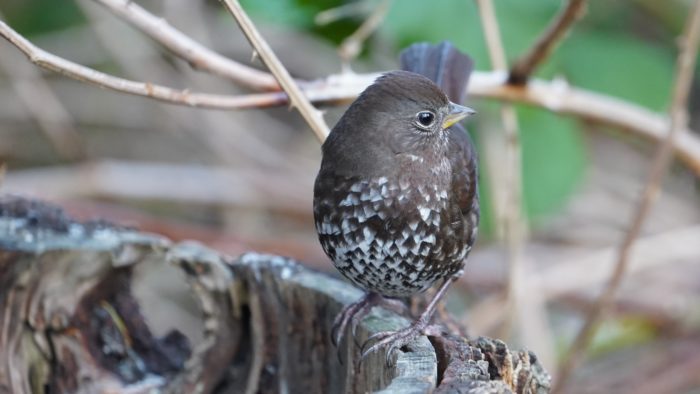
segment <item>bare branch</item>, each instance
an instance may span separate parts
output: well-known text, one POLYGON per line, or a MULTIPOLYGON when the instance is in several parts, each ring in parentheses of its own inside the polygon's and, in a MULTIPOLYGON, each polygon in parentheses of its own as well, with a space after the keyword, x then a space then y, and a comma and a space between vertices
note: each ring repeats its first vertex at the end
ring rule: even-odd
MULTIPOLYGON (((669 124, 668 119, 645 108, 617 98, 569 86, 565 82, 553 81, 532 80, 524 87, 505 84, 505 76, 497 73, 475 75, 472 79, 469 92, 472 97, 476 97, 517 102, 544 108, 555 113, 569 115, 618 128, 623 131, 640 135, 657 142, 663 141, 668 134, 669 124)), ((678 136, 674 143, 676 154, 696 175, 700 175, 700 140, 688 128, 678 136)))
POLYGON ((131 0, 94 0, 131 24, 178 56, 189 62, 193 68, 210 72, 229 79, 240 85, 256 90, 265 90, 270 91, 279 90, 280 86, 271 74, 244 65, 225 57, 202 45, 168 24, 165 20, 150 13, 131 0))
MULTIPOLYGON (((513 86, 506 83, 507 75, 502 72, 483 72, 475 71, 470 79, 469 94, 473 97, 521 103, 544 108, 552 112, 593 121, 644 137, 656 142, 664 140, 668 132, 668 119, 635 104, 606 95, 573 87, 559 81, 531 80, 526 86, 513 86)), ((286 105, 290 102, 285 92, 272 92, 235 96, 198 93, 118 78, 58 57, 35 46, 0 20, 0 35, 25 54, 31 62, 43 68, 77 80, 119 92, 152 98, 172 104, 228 110, 233 109, 260 108, 286 105)), ((305 84, 304 93, 314 103, 334 104, 351 101, 380 75, 379 73, 333 75, 305 84)), ((677 157, 697 175, 700 176, 700 139, 687 128, 676 140, 674 147, 677 157)))
POLYGON ((320 12, 315 16, 314 21, 317 25, 327 25, 342 19, 365 14, 371 12, 373 8, 372 6, 373 0, 361 0, 346 3, 320 12))
POLYGON ((649 212, 657 198, 661 187, 661 182, 665 175, 671 162, 673 146, 676 136, 683 133, 688 121, 687 102, 700 40, 700 0, 696 0, 688 20, 682 40, 677 62, 675 82, 671 101, 669 130, 663 142, 659 147, 653 161, 648 180, 636 210, 629 229, 620 247, 616 265, 608 283, 594 305, 588 311, 584 325, 577 335, 571 348, 560 366, 552 392, 557 393, 563 391, 573 371, 580 362, 594 335, 601 317, 607 312, 611 305, 629 264, 631 250, 649 212))
POLYGON ((585 12, 586 0, 569 0, 566 6, 557 16, 526 54, 519 58, 512 67, 510 73, 508 80, 508 84, 521 85, 525 84, 530 76, 537 66, 549 56, 551 52, 560 41, 575 22, 583 16, 585 12))
POLYGON ((329 133, 329 129, 320 111, 315 108, 294 81, 289 73, 274 53, 240 5, 237 0, 222 0, 226 7, 233 16, 257 53, 270 70, 284 90, 289 96, 292 105, 298 109, 319 140, 323 142, 329 133))
POLYGON ((484 35, 493 69, 502 71, 507 69, 507 63, 505 53, 502 42, 500 31, 493 4, 491 0, 475 0, 479 9, 484 35))
POLYGON ((187 106, 224 109, 257 107, 261 106, 278 105, 286 102, 284 93, 258 94, 243 96, 231 96, 214 94, 194 93, 187 90, 179 90, 155 84, 140 82, 119 78, 72 62, 47 52, 35 46, 3 22, 0 20, 0 34, 25 54, 31 62, 41 67, 58 73, 73 79, 106 88, 125 93, 153 98, 158 100, 187 106))
MULTIPOLYGON (((217 162, 233 165, 242 158, 246 158, 269 165, 279 165, 281 169, 290 166, 289 159, 284 157, 267 142, 260 140, 260 133, 251 133, 247 127, 230 128, 232 114, 223 112, 207 111, 190 111, 184 112, 167 103, 159 103, 158 110, 167 118, 168 129, 177 130, 190 134, 205 144, 216 158, 217 162)), ((80 7, 94 31, 97 40, 125 74, 127 76, 148 76, 167 81, 176 81, 183 86, 196 86, 196 80, 200 80, 199 75, 184 63, 176 64, 176 69, 167 66, 168 61, 161 56, 141 57, 134 56, 141 44, 138 40, 125 39, 118 41, 113 39, 131 33, 131 28, 102 7, 90 0, 79 0, 75 2, 80 7)), ((205 4, 182 10, 180 14, 185 15, 189 32, 200 27, 210 26, 196 11, 205 4)), ((178 4, 187 5, 189 0, 173 0, 167 2, 165 12, 178 4)), ((214 88, 222 82, 216 77, 217 81, 200 85, 214 88)))
MULTIPOLYGON (((547 339, 551 337, 545 334, 548 330, 546 312, 541 297, 535 297, 535 293, 523 291, 523 278, 527 273, 526 259, 523 254, 523 245, 525 241, 527 225, 522 210, 522 176, 521 149, 517 114, 511 103, 505 103, 501 108, 503 135, 486 138, 486 144, 498 138, 492 150, 487 148, 486 158, 488 171, 492 173, 493 184, 492 191, 496 216, 497 231, 504 240, 507 251, 508 268, 506 284, 503 297, 507 303, 508 310, 501 325, 500 337, 507 338, 511 336, 513 321, 517 322, 520 332, 529 344, 538 350, 544 364, 551 364, 553 360, 553 346, 547 339), (494 149, 502 149, 503 154, 494 155, 494 149), (521 317, 525 315, 529 317, 526 321, 521 317), (498 175, 493 173, 501 171, 498 175)), ((477 0, 486 42, 493 68, 498 71, 507 69, 506 57, 500 33, 500 29, 492 0, 477 0)))
MULTIPOLYGON (((79 81, 120 92, 134 95, 147 97, 174 104, 197 107, 220 109, 233 109, 256 108, 285 105, 290 102, 285 92, 271 92, 237 96, 191 92, 187 89, 181 90, 145 82, 134 81, 113 76, 72 62, 38 48, 5 23, 0 20, 0 35, 25 54, 30 61, 40 67, 79 81)), ((308 92, 309 98, 314 101, 333 102, 350 100, 356 96, 378 76, 371 74, 351 78, 331 76, 322 81, 311 84, 308 92)))

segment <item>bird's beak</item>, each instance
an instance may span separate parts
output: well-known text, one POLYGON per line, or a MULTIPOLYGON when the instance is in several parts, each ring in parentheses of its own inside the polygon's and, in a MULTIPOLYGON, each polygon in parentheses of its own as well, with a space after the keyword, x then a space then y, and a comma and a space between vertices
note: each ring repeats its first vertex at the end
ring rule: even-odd
POLYGON ((442 128, 446 129, 450 127, 468 116, 472 115, 476 113, 476 111, 468 107, 460 105, 450 102, 449 107, 449 113, 445 117, 442 124, 442 128))

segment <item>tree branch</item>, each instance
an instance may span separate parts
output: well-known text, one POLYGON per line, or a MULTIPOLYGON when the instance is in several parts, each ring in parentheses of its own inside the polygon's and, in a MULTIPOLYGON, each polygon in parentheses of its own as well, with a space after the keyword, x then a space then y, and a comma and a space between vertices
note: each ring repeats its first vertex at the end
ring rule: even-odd
MULTIPOLYGON (((665 117, 638 105, 610 96, 570 86, 558 81, 531 80, 525 87, 506 84, 507 74, 497 71, 491 72, 475 71, 470 80, 469 93, 472 97, 514 102, 540 107, 555 113, 598 122, 658 142, 663 140, 668 132, 668 121, 665 117)), ((124 93, 151 98, 173 104, 227 110, 234 109, 261 108, 286 105, 290 102, 285 92, 270 92, 236 96, 199 93, 118 78, 72 62, 38 48, 0 20, 0 35, 26 55, 30 61, 40 67, 82 82, 124 93)), ((304 93, 314 103, 334 104, 351 101, 380 75, 379 73, 333 75, 305 84, 304 93)), ((700 176, 700 139, 687 128, 676 140, 674 145, 676 156, 698 176, 700 176)))
MULTIPOLYGON (((497 226, 506 246, 508 264, 507 279, 503 295, 507 303, 507 310, 500 332, 500 337, 507 338, 511 336, 513 323, 517 322, 519 331, 529 344, 538 350, 544 364, 554 363, 553 347, 549 339, 552 335, 547 335, 549 328, 543 301, 536 293, 523 291, 524 284, 523 279, 528 272, 523 251, 526 236, 527 226, 522 210, 522 154, 517 113, 512 103, 504 103, 501 108, 502 123, 504 132, 499 142, 504 154, 497 158, 493 151, 486 150, 487 167, 490 172, 503 171, 501 175, 491 177, 494 181, 493 185, 494 205, 497 216, 497 226), (522 319, 527 314, 528 319, 522 319)), ((492 0, 477 0, 483 29, 493 68, 502 71, 507 68, 506 58, 497 17, 492 0)))
POLYGON ((554 48, 560 41, 575 22, 582 17, 585 11, 586 0, 569 0, 566 6, 554 20, 527 53, 517 60, 512 67, 510 73, 508 80, 508 84, 521 85, 525 84, 532 73, 539 64, 546 59, 554 48))
MULTIPOLYGON (((494 148, 499 150, 499 154, 494 154, 493 149, 486 149, 486 168, 493 175, 489 177, 494 180, 492 190, 496 220, 496 232, 506 246, 508 264, 506 285, 503 296, 507 301, 508 307, 508 313, 499 333, 499 337, 508 338, 510 334, 514 317, 518 309, 516 305, 522 258, 522 248, 524 232, 524 225, 521 212, 522 183, 521 174, 521 154, 517 115, 512 103, 505 103, 500 107, 503 133, 497 137, 489 138, 489 141, 498 138, 493 145, 500 145, 494 148), (494 172, 500 172, 497 176, 494 172)), ((477 0, 483 30, 493 70, 503 71, 507 69, 507 63, 499 26, 492 0, 477 0)))
MULTIPOLYGON (((487 75, 474 75, 469 92, 472 97, 476 97, 521 103, 543 108, 555 113, 569 115, 607 125, 659 142, 663 141, 668 134, 669 123, 667 118, 635 104, 610 96, 569 86, 559 81, 532 80, 525 86, 520 87, 506 84, 504 76, 497 73, 487 75)), ((700 140, 687 127, 678 137, 674 143, 676 154, 696 175, 700 175, 700 140)))
POLYGON ((324 141, 326 137, 329 133, 329 129, 320 111, 315 108, 294 81, 289 73, 274 53, 240 5, 237 0, 221 0, 235 19, 257 53, 275 77, 284 90, 289 96, 291 104, 298 109, 305 120, 320 141, 324 141))
POLYGON ((179 90, 146 82, 139 82, 116 77, 69 61, 38 48, 2 21, 0 21, 0 34, 26 55, 31 62, 41 67, 58 73, 73 79, 106 88, 125 93, 153 98, 162 101, 188 106, 224 109, 245 108, 274 105, 280 105, 287 102, 282 93, 264 94, 256 94, 244 96, 234 96, 191 92, 187 90, 179 90), (282 101, 277 103, 277 99, 282 101))
POLYGON ((193 68, 210 72, 229 79, 240 85, 256 90, 274 91, 280 89, 279 84, 271 74, 244 65, 225 57, 202 45, 170 25, 163 19, 152 14, 131 0, 93 0, 107 8, 111 11, 178 56, 186 60, 193 68))
POLYGON ((505 52, 503 45, 497 18, 496 19, 495 10, 492 1, 488 0, 476 0, 477 5, 480 13, 480 18, 489 55, 492 66, 493 69, 503 71, 507 68, 507 62, 505 52))
POLYGON ((686 25, 677 62, 676 74, 670 111, 670 124, 668 133, 658 149, 653 161, 648 180, 634 215, 629 229, 620 247, 616 265, 607 285, 594 305, 590 308, 583 326, 576 337, 572 346, 561 365, 552 392, 557 393, 563 391, 573 371, 582 360, 585 351, 588 347, 596 331, 600 319, 608 310, 612 304, 615 295, 626 272, 632 247, 641 231, 642 226, 651 208, 658 197, 662 181, 671 162, 673 146, 676 136, 682 133, 688 123, 687 104, 688 95, 692 82, 694 66, 698 51, 698 45, 700 41, 700 0, 696 0, 686 25))

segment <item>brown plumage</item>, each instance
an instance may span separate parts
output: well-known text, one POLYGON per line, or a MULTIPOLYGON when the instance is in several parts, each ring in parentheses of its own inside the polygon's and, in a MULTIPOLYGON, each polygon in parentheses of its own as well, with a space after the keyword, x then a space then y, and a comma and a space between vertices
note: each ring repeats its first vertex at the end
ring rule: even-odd
POLYGON ((365 354, 385 345, 391 345, 390 351, 401 347, 427 329, 436 304, 452 280, 461 274, 465 259, 475 241, 479 216, 476 156, 468 134, 457 121, 474 112, 449 100, 462 102, 472 61, 445 42, 437 46, 418 44, 406 50, 402 55, 403 71, 390 72, 377 79, 346 111, 323 145, 323 158, 314 189, 314 217, 321 245, 338 270, 353 283, 369 292, 365 298, 347 307, 336 320, 334 338, 337 344, 350 320, 355 325, 372 307, 383 302, 383 297, 406 297, 425 290, 441 279, 445 280, 433 301, 414 324, 404 330, 379 335, 375 344, 365 354))

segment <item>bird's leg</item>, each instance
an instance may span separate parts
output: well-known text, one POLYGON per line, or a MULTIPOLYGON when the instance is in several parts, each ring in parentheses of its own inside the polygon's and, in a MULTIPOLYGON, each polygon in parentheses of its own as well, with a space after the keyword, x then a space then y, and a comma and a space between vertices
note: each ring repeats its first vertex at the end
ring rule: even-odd
POLYGON ((359 300, 346 306, 336 317, 333 324, 331 334, 331 339, 336 347, 341 343, 347 327, 350 323, 352 336, 355 337, 357 327, 362 320, 371 310, 375 306, 383 306, 399 314, 405 313, 407 308, 401 301, 394 299, 388 299, 375 292, 369 292, 359 300))
POLYGON ((367 340, 362 348, 362 360, 371 353, 383 347, 388 345, 387 356, 387 364, 391 363, 392 357, 394 352, 411 342, 417 337, 423 334, 430 335, 438 335, 442 332, 442 328, 438 326, 430 325, 430 322, 439 302, 453 281, 460 278, 462 271, 446 279, 440 287, 426 308, 416 321, 409 326, 400 330, 392 332, 390 331, 376 333, 367 340))
MULTIPOLYGON (((406 303, 400 300, 396 299, 388 298, 378 295, 380 299, 375 306, 381 306, 401 316, 408 315, 410 316, 410 311, 406 303)), ((351 334, 354 340, 357 347, 359 348, 363 345, 357 340, 357 327, 359 326, 359 322, 363 319, 359 318, 357 319, 353 319, 353 323, 351 327, 351 334)), ((371 310, 371 306, 365 314, 366 315, 371 310)))

